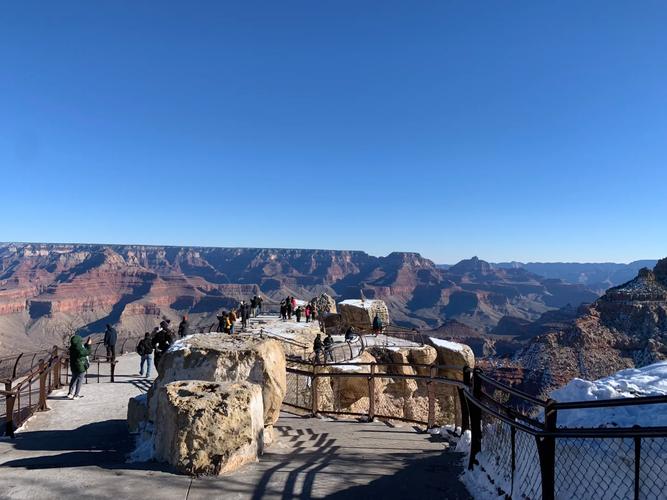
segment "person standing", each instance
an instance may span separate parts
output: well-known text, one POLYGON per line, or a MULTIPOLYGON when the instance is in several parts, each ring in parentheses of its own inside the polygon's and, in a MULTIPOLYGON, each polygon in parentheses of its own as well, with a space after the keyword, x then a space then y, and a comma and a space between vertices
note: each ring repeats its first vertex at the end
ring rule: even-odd
POLYGON ((305 310, 305 322, 308 323, 309 323, 311 314, 311 308, 310 304, 307 304, 305 310))
POLYGON ((293 310, 292 301, 290 296, 289 295, 286 299, 286 304, 287 310, 286 308, 287 313, 287 317, 290 321, 291 319, 293 310))
POLYGON ((257 299, 257 308, 258 312, 257 315, 259 315, 262 313, 262 309, 263 299, 258 294, 257 299))
POLYGON ((145 377, 149 379, 151 372, 151 368, 153 356, 153 346, 150 333, 145 331, 145 336, 138 344, 136 349, 138 354, 141 356, 140 366, 140 370, 139 375, 142 376, 144 375, 144 364, 146 367, 145 377))
POLYGON ((251 298, 250 305, 252 317, 256 317, 257 315, 256 309, 257 307, 257 296, 255 295, 251 298))
POLYGON ((316 363, 321 363, 323 359, 323 354, 324 348, 320 333, 318 333, 315 338, 313 348, 315 355, 315 359, 316 363))
POLYGON ((323 342, 325 353, 325 359, 329 359, 332 363, 334 361, 333 354, 333 349, 334 341, 332 337, 330 332, 327 332, 325 338, 323 342))
POLYGON ((219 334, 220 333, 224 332, 226 316, 226 312, 222 310, 222 313, 216 316, 216 317, 218 321, 218 325, 216 330, 219 334))
POLYGON ((373 333, 378 334, 382 333, 383 325, 383 323, 378 314, 376 314, 373 320, 372 325, 373 333))
POLYGON ((115 348, 117 340, 117 332, 110 324, 106 324, 106 329, 105 331, 103 343, 106 348, 106 354, 107 362, 115 362, 115 348))
POLYGON ((241 311, 240 310, 242 325, 242 331, 246 331, 248 321, 250 314, 250 309, 248 304, 243 304, 241 311))
POLYGON ((284 299, 280 304, 280 316, 283 321, 285 321, 287 318, 287 309, 284 299))
POLYGON ((190 334, 190 327, 189 323, 188 318, 187 316, 183 316, 178 328, 179 337, 182 338, 190 334))
POLYGON ((162 355, 166 352, 173 343, 174 339, 172 334, 168 327, 168 324, 164 320, 161 324, 161 328, 156 333, 152 339, 152 344, 154 348, 154 363, 157 369, 162 355))
POLYGON ((71 374, 71 379, 67 396, 68 399, 77 399, 81 398, 80 393, 81 386, 84 380, 85 374, 89 366, 89 360, 91 341, 89 336, 84 343, 79 335, 73 335, 70 340, 69 354, 71 374))
POLYGON ((299 323, 301 318, 302 313, 302 309, 301 306, 298 306, 295 311, 296 322, 299 323))
POLYGON ((230 334, 232 335, 234 334, 235 324, 236 320, 237 322, 237 316, 233 308, 229 313, 228 318, 228 320, 230 324, 230 334))

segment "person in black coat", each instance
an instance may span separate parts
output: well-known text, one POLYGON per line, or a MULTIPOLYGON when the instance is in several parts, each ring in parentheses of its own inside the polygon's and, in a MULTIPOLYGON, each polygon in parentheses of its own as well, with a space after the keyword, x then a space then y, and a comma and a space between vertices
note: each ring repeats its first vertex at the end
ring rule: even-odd
POLYGON ((315 355, 315 359, 317 363, 321 362, 323 358, 322 353, 323 355, 324 347, 320 333, 318 333, 314 341, 313 348, 315 355))
POLYGON ((334 361, 333 354, 332 350, 333 350, 334 341, 330 333, 327 333, 323 343, 325 351, 325 357, 329 359, 332 363, 334 361))
POLYGON ((146 378, 150 377, 151 371, 151 367, 153 355, 153 345, 150 333, 146 332, 144 337, 138 344, 136 349, 138 354, 141 356, 139 376, 143 376, 144 372, 144 365, 146 365, 146 372, 145 376, 146 378))
POLYGON ((190 334, 190 327, 189 322, 187 316, 183 316, 178 328, 179 337, 182 338, 190 334))
POLYGON ((117 332, 110 324, 106 324, 106 328, 103 342, 106 349, 106 357, 108 362, 112 362, 115 361, 115 348, 117 340, 117 332))
POLYGON ((162 356, 169 348, 173 344, 174 340, 172 332, 167 328, 160 328, 154 335, 152 339, 152 344, 155 350, 154 361, 155 366, 157 367, 162 356))
POLYGON ((295 311, 296 322, 300 322, 302 311, 301 306, 298 306, 295 311))

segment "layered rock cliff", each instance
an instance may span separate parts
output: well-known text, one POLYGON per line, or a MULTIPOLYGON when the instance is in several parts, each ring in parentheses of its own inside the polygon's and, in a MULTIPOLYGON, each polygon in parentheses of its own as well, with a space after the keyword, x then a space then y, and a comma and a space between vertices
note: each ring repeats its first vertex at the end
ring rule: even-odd
POLYGON ((359 251, 172 247, 124 245, 46 244, 0 244, 0 351, 13 351, 60 342, 75 331, 83 333, 102 332, 106 323, 113 323, 120 329, 134 332, 151 329, 164 316, 176 321, 180 314, 190 314, 193 326, 210 325, 219 310, 232 307, 240 300, 261 293, 268 299, 278 300, 289 294, 305 300, 326 293, 339 299, 384 299, 394 322, 409 327, 436 327, 447 320, 455 319, 478 331, 490 330, 505 315, 531 320, 548 310, 570 303, 593 300, 596 296, 584 287, 541 278, 522 269, 497 269, 475 257, 444 270, 416 253, 396 252, 384 257, 375 257, 359 251))

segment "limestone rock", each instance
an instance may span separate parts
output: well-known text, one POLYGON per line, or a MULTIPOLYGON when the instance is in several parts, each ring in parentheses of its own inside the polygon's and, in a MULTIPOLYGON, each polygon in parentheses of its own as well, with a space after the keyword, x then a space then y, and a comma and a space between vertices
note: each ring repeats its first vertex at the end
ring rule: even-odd
POLYGON ((322 293, 319 297, 316 298, 316 306, 319 313, 337 313, 336 303, 334 299, 326 293, 322 293))
POLYGON ((145 393, 129 399, 127 415, 128 428, 130 433, 136 433, 140 431, 141 424, 147 420, 148 416, 147 394, 145 393))
POLYGON ((432 341, 437 352, 437 364, 451 366, 451 369, 444 368, 438 370, 438 375, 440 376, 458 380, 462 380, 462 368, 467 366, 472 369, 475 365, 475 358, 472 349, 467 345, 451 341, 447 341, 436 339, 432 341))
POLYGON ((368 331, 372 330, 372 324, 376 313, 386 327, 390 323, 388 309, 384 301, 380 300, 367 300, 346 300, 338 304, 338 311, 342 316, 344 322, 350 325, 357 330, 368 331))
POLYGON ((197 334, 178 341, 163 356, 159 365, 159 374, 149 393, 149 420, 156 421, 157 401, 154 395, 168 383, 185 380, 200 380, 222 382, 248 381, 258 384, 262 391, 265 425, 273 425, 278 419, 281 405, 286 391, 286 372, 284 350, 277 340, 243 336, 233 337, 226 334, 197 334))
POLYGON ((193 475, 216 475, 236 470, 246 463, 256 461, 264 447, 264 422, 261 386, 246 382, 216 382, 196 381, 175 381, 159 388, 155 441, 155 458, 159 461, 168 462, 182 472, 193 475))

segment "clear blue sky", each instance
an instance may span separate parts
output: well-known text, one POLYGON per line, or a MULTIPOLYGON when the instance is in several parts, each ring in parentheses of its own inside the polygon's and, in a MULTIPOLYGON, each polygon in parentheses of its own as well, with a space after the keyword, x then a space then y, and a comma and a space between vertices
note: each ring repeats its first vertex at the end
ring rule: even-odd
POLYGON ((667 4, 661 1, 477 2, 466 1, 206 2, 125 1, 0 2, 0 161, 3 215, 0 219, 0 240, 360 249, 376 254, 413 249, 441 263, 476 255, 489 260, 623 261, 667 256, 667 4))

